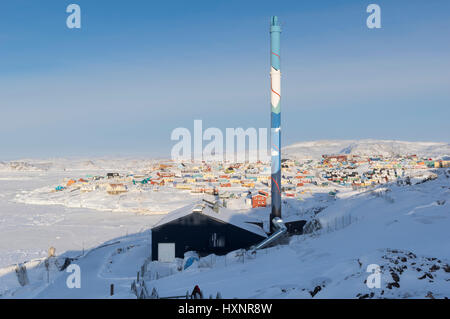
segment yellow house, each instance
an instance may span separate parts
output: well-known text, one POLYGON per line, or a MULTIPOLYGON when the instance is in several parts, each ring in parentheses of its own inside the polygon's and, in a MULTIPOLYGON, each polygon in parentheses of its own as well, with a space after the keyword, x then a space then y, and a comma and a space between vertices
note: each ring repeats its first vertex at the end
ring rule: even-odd
POLYGON ((446 168, 450 167, 450 161, 448 160, 443 160, 441 161, 435 161, 435 168, 446 168))
POLYGON ((182 189, 191 190, 192 188, 192 186, 184 184, 177 184, 176 187, 178 189, 182 189))

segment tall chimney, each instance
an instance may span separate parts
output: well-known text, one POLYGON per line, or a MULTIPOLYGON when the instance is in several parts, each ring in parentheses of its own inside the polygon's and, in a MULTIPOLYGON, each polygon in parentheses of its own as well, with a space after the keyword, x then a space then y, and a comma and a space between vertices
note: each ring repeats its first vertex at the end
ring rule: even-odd
POLYGON ((277 17, 272 15, 270 23, 271 53, 271 69, 270 73, 271 81, 271 198, 272 202, 270 220, 270 228, 271 232, 274 232, 272 220, 276 217, 281 218, 281 130, 280 126, 281 118, 281 103, 280 105, 281 95, 280 48, 280 41, 281 27, 277 17))

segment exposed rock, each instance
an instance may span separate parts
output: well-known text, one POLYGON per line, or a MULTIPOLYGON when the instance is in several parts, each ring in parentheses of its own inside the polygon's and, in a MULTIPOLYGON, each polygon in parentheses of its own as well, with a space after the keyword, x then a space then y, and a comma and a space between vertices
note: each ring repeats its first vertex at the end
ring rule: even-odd
POLYGON ((428 292, 426 296, 425 295, 426 298, 435 299, 432 293, 433 292, 428 292))
POLYGON ((388 289, 392 289, 392 287, 400 288, 400 285, 396 282, 392 282, 394 283, 388 283, 387 286, 388 289))
POLYGON ((400 280, 400 278, 398 274, 394 272, 391 273, 392 278, 395 282, 399 282, 400 280))
POLYGON ((313 291, 310 291, 311 296, 313 297, 322 289, 321 286, 316 286, 313 291))
POLYGON ((430 269, 430 272, 434 272, 440 269, 441 268, 437 265, 433 265, 430 269))

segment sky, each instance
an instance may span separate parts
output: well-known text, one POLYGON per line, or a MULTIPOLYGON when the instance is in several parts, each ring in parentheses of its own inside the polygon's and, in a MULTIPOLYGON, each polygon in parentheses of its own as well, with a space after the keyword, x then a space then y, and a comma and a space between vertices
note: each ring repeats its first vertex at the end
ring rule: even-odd
POLYGON ((269 21, 270 15, 277 15, 282 24, 281 53, 282 88, 282 145, 321 139, 394 139, 398 140, 450 142, 450 34, 450 1, 381 0, 235 1, 163 1, 141 0, 119 1, 93 0, 1 0, 0 5, 0 160, 33 157, 129 156, 133 155, 168 156, 175 142, 170 139, 171 132, 179 126, 192 130, 195 118, 203 120, 203 127, 233 128, 266 127, 270 126, 269 21), (81 6, 81 29, 68 29, 66 7, 72 2, 81 6), (381 7, 381 30, 366 27, 367 7, 372 2, 381 7))

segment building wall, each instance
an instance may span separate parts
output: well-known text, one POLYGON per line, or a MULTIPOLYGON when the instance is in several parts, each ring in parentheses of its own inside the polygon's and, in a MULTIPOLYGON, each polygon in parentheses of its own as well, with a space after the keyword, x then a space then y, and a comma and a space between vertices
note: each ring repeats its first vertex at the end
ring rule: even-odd
POLYGON ((300 221, 286 222, 285 224, 287 228, 289 236, 290 235, 299 235, 303 234, 303 230, 305 223, 306 225, 306 220, 298 220, 300 221))
POLYGON ((175 256, 178 258, 183 258, 186 251, 197 251, 201 257, 213 253, 220 255, 242 248, 247 248, 260 242, 266 238, 238 227, 209 217, 200 213, 193 213, 189 215, 152 229, 152 260, 158 260, 158 250, 157 252, 158 243, 175 243, 175 256), (219 247, 222 242, 224 247, 219 247))

